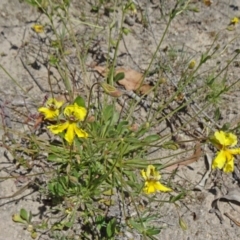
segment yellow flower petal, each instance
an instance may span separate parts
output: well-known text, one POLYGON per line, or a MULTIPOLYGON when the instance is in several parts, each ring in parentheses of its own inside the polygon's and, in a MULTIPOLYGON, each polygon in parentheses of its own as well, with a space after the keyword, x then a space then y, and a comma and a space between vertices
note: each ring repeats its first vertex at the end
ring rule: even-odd
POLYGON ((150 180, 145 182, 145 186, 143 190, 145 193, 149 194, 157 192, 157 191, 166 192, 172 191, 173 190, 163 185, 159 182, 154 180, 150 180))
POLYGON ((44 115, 44 119, 52 119, 56 118, 59 114, 59 110, 58 109, 54 110, 52 110, 48 108, 44 107, 41 107, 37 110, 44 115))
POLYGON ((162 192, 168 192, 172 191, 172 189, 165 186, 159 182, 155 182, 154 186, 155 188, 156 189, 162 192))
POLYGON ((151 165, 148 165, 146 172, 146 178, 149 179, 160 180, 161 176, 158 171, 155 170, 155 166, 151 165))
POLYGON ((222 150, 219 152, 218 153, 216 157, 213 161, 212 166, 213 169, 217 168, 222 169, 225 164, 227 159, 226 158, 226 154, 224 150, 222 150))
POLYGON ((76 134, 79 138, 87 138, 88 137, 88 133, 78 127, 76 123, 74 126, 74 130, 76 134))
POLYGON ((141 174, 145 181, 145 182, 144 186, 143 191, 148 194, 154 193, 158 191, 166 192, 171 191, 172 191, 171 189, 163 185, 159 182, 159 180, 161 177, 161 176, 158 171, 156 171, 154 166, 152 165, 148 165, 146 171, 142 170, 141 169, 141 174))
POLYGON ((233 155, 235 155, 240 154, 240 148, 236 148, 234 149, 228 149, 229 152, 233 155))
POLYGON ((43 33, 44 31, 44 26, 40 24, 34 24, 32 27, 33 30, 37 33, 43 33))
POLYGON ((74 131, 76 123, 69 123, 66 134, 65 133, 65 137, 64 137, 69 144, 73 144, 72 143, 74 139, 75 133, 75 131, 74 131))
POLYGON ((74 121, 83 121, 87 113, 87 110, 83 107, 78 106, 75 102, 74 105, 70 105, 65 108, 64 113, 68 118, 74 118, 74 121))
POLYGON ((149 181, 147 181, 145 182, 145 186, 143 190, 143 191, 148 194, 155 193, 156 191, 155 186, 154 188, 154 184, 149 183, 149 181))
POLYGON ((46 103, 46 107, 41 107, 37 110, 44 115, 44 119, 52 119, 56 118, 59 114, 59 109, 63 104, 63 102, 59 101, 57 101, 57 100, 53 98, 49 98, 46 103))
POLYGON ((64 102, 62 101, 58 101, 54 98, 49 98, 46 103, 46 106, 50 108, 53 108, 58 109, 62 106, 64 102))
POLYGON ((232 157, 228 159, 223 169, 224 172, 227 173, 235 171, 234 170, 234 158, 231 154, 230 156, 232 157))
POLYGON ((235 25, 236 24, 239 22, 239 18, 237 17, 235 17, 231 19, 231 24, 235 25))
POLYGON ((227 146, 235 146, 237 143, 237 136, 231 133, 227 133, 222 131, 216 131, 214 135, 216 139, 221 145, 226 147, 227 146))
POLYGON ((147 181, 147 178, 145 170, 141 170, 141 174, 145 181, 146 179, 147 181))
POLYGON ((62 132, 68 128, 69 127, 69 123, 67 120, 65 123, 61 124, 54 125, 48 126, 48 127, 52 133, 57 134, 62 132))

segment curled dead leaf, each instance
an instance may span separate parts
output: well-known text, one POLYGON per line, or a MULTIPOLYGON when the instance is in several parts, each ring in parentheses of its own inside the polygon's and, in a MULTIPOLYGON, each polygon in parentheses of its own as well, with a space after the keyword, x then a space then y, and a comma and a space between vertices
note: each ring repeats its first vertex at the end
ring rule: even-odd
POLYGON ((234 223, 238 226, 240 227, 240 221, 238 221, 231 216, 230 214, 226 213, 223 214, 226 216, 234 223))
POLYGON ((153 88, 154 87, 148 84, 144 84, 140 87, 139 92, 140 90, 140 94, 145 95, 151 92, 153 88))
MULTIPOLYGON (((124 73, 124 78, 116 82, 121 85, 128 91, 133 91, 140 90, 138 91, 142 94, 148 94, 152 89, 154 87, 148 84, 142 84, 143 78, 143 74, 136 71, 132 69, 121 68, 117 68, 115 71, 115 76, 120 73, 124 73)), ((105 67, 99 66, 95 66, 94 69, 95 70, 102 76, 105 77, 107 76, 109 70, 105 67)))
POLYGON ((224 200, 228 200, 233 202, 237 202, 240 203, 240 190, 237 188, 233 188, 235 189, 229 189, 228 193, 227 194, 215 199, 212 203, 212 209, 208 212, 213 213, 215 213, 219 218, 222 223, 224 219, 221 212, 219 209, 218 205, 219 201, 224 200))
POLYGON ((116 69, 116 74, 123 72, 124 74, 125 75, 123 79, 118 81, 119 84, 125 87, 125 89, 129 91, 133 90, 137 90, 140 86, 142 82, 143 78, 143 75, 140 73, 132 69, 131 69, 120 68, 116 69))
POLYGON ((95 117, 94 116, 90 116, 87 118, 87 122, 90 123, 94 122, 95 121, 95 117))

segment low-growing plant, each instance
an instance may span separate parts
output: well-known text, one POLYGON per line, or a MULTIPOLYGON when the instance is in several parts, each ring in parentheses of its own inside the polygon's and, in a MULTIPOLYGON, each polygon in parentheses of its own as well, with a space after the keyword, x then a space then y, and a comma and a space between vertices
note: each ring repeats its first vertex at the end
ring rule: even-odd
MULTIPOLYGON (((43 102, 36 107, 34 116, 23 123, 29 129, 24 132, 16 131, 4 125, 5 134, 2 145, 10 152, 19 168, 24 169, 24 175, 32 178, 32 184, 39 193, 46 209, 41 220, 35 221, 31 211, 21 209, 19 214, 13 214, 13 221, 22 224, 30 233, 33 239, 45 234, 54 239, 121 239, 127 236, 133 236, 136 232, 145 239, 157 239, 162 229, 158 222, 162 214, 153 210, 154 206, 162 207, 164 203, 175 205, 179 220, 179 226, 185 231, 188 226, 178 212, 178 203, 184 199, 194 187, 192 183, 184 187, 174 181, 179 166, 193 162, 202 157, 201 145, 211 141, 220 151, 211 167, 222 169, 226 172, 232 172, 234 163, 233 155, 238 154, 240 149, 227 149, 236 143, 236 136, 230 135, 215 123, 221 115, 218 105, 222 95, 230 90, 239 80, 229 85, 226 82, 228 68, 240 54, 238 49, 235 54, 219 71, 208 70, 206 74, 202 70, 210 59, 217 58, 220 54, 219 46, 215 44, 216 38, 211 46, 197 60, 191 56, 181 57, 179 69, 180 73, 177 77, 173 68, 179 65, 178 53, 174 48, 166 49, 168 58, 164 63, 159 52, 174 19, 187 11, 199 11, 190 1, 176 0, 174 6, 163 16, 166 26, 146 69, 142 75, 136 72, 117 68, 119 45, 124 41, 124 37, 133 32, 124 25, 126 14, 135 14, 139 9, 134 1, 108 1, 100 0, 92 3, 90 11, 95 14, 96 21, 87 21, 87 13, 82 14, 79 23, 88 25, 92 31, 88 43, 83 37, 81 48, 78 42, 69 9, 72 1, 24 0, 47 18, 46 24, 36 23, 31 28, 38 36, 46 31, 52 33, 44 38, 39 37, 40 41, 49 43, 45 59, 48 72, 48 82, 50 90, 45 89, 34 80, 41 90, 48 93, 43 102), (99 80, 89 78, 86 69, 86 60, 93 39, 105 29, 98 25, 102 8, 106 15, 114 14, 108 25, 108 48, 105 67, 95 68, 103 77, 99 80), (75 70, 70 69, 69 56, 69 44, 76 52, 76 58, 82 71, 82 80, 84 87, 84 94, 78 94, 75 78, 75 70), (205 132, 199 136, 193 135, 190 140, 177 139, 177 135, 190 130, 186 128, 200 118, 205 132), (62 81, 56 83, 63 86, 64 92, 53 90, 52 70, 56 71, 62 81), (166 82, 172 86, 164 100, 159 98, 159 93, 166 82), (152 85, 144 83, 145 78, 155 75, 159 79, 152 85), (195 153, 188 159, 174 159, 179 155, 187 154, 195 148, 195 153), (147 112, 145 117, 141 118, 135 110, 141 105, 147 112), (162 151, 161 157, 149 158, 149 153, 156 150, 162 151), (160 172, 173 166, 173 172, 165 174, 160 183, 160 172), (123 80, 134 78, 138 74, 139 78, 129 87, 123 80), (192 109, 187 119, 178 117, 188 108, 192 109), (164 122, 171 131, 155 130, 157 126, 163 126, 164 122), (181 144, 192 142, 191 149, 181 149, 181 144), (204 110, 215 108, 214 117, 209 116, 204 110), (214 132, 205 133, 210 128, 220 130, 212 137, 208 137, 214 132), (120 13, 120 26, 115 22, 117 8, 120 13), (201 78, 205 79, 200 86, 196 84, 201 78), (145 100, 148 96, 152 97, 149 104, 145 100), (121 96, 124 100, 124 104, 118 103, 121 96), (179 122, 175 126, 170 119, 179 122), (131 100, 124 99, 125 96, 130 96, 131 100), (126 88, 117 87, 118 83, 126 88), (200 101, 200 107, 195 104, 200 101)), ((145 29, 149 24, 142 10, 140 22, 145 29)), ((1 66, 5 73, 17 84, 5 68, 1 66)), ((234 131, 239 129, 229 129, 234 131)))

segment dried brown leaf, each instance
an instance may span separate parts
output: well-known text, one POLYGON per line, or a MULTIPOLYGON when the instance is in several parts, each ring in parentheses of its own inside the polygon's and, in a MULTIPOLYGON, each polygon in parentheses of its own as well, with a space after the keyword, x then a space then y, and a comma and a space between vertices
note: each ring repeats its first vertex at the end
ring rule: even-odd
POLYGON ((240 221, 235 220, 230 214, 226 213, 223 214, 226 216, 233 222, 238 226, 240 227, 240 221))
POLYGON ((211 208, 210 213, 216 213, 219 218, 221 222, 224 220, 220 210, 219 209, 218 204, 220 200, 227 200, 240 203, 240 190, 237 188, 233 188, 235 189, 229 189, 228 193, 227 194, 215 199, 212 203, 212 210, 211 208))
MULTIPOLYGON (((119 73, 124 73, 124 78, 118 81, 118 84, 123 85, 126 90, 131 91, 135 91, 139 89, 140 93, 143 94, 148 94, 152 89, 154 87, 148 84, 143 84, 141 87, 143 76, 144 75, 132 69, 121 68, 117 68, 115 71, 115 75, 117 75, 119 73)), ((94 68, 101 76, 106 77, 108 73, 108 69, 105 67, 99 66, 95 66, 94 68)))
POLYGON ((105 77, 107 76, 108 70, 106 67, 99 66, 95 66, 94 69, 96 71, 102 76, 105 77))
POLYGON ((212 5, 212 1, 210 0, 203 0, 204 4, 209 7, 210 6, 212 5))
POLYGON ((146 94, 150 93, 153 88, 154 87, 148 84, 143 84, 140 88, 139 90, 142 95, 146 95, 146 94))
POLYGON ((178 168, 189 165, 190 164, 196 161, 201 157, 202 153, 201 146, 200 142, 197 142, 195 146, 195 150, 193 155, 190 157, 184 159, 178 160, 179 161, 173 163, 167 167, 165 169, 169 171, 171 171, 177 168, 178 168))
POLYGON ((116 74, 123 72, 125 76, 124 77, 123 79, 118 81, 119 84, 125 87, 125 89, 129 91, 133 90, 133 91, 137 90, 140 86, 142 81, 143 75, 140 73, 132 69, 131 69, 120 68, 116 69, 116 74))

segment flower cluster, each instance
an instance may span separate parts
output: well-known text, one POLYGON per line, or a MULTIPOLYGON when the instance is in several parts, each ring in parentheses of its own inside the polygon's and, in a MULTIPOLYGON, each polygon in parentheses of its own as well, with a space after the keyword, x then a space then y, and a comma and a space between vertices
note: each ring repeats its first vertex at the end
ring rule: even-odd
POLYGON ((231 133, 229 133, 221 131, 216 131, 218 132, 215 132, 214 136, 210 138, 210 140, 213 144, 219 151, 217 154, 216 158, 213 160, 212 165, 212 169, 218 168, 223 170, 226 173, 233 172, 234 170, 234 155, 240 154, 240 148, 236 148, 234 149, 228 147, 234 147, 237 143, 237 136, 231 133))
MULTIPOLYGON (((58 124, 48 126, 48 129, 54 134, 58 134, 64 132, 65 132, 64 138, 70 145, 74 142, 73 141, 76 134, 79 138, 87 138, 89 134, 79 127, 79 122, 83 121, 85 118, 87 114, 87 110, 83 107, 79 106, 76 102, 74 104, 66 106, 63 112, 65 118, 64 121, 58 124)), ((55 99, 51 98, 46 102, 46 107, 42 107, 37 110, 44 115, 44 119, 49 120, 53 120, 59 117, 60 111, 58 110, 62 107, 63 103, 64 102, 59 102, 55 99)))

